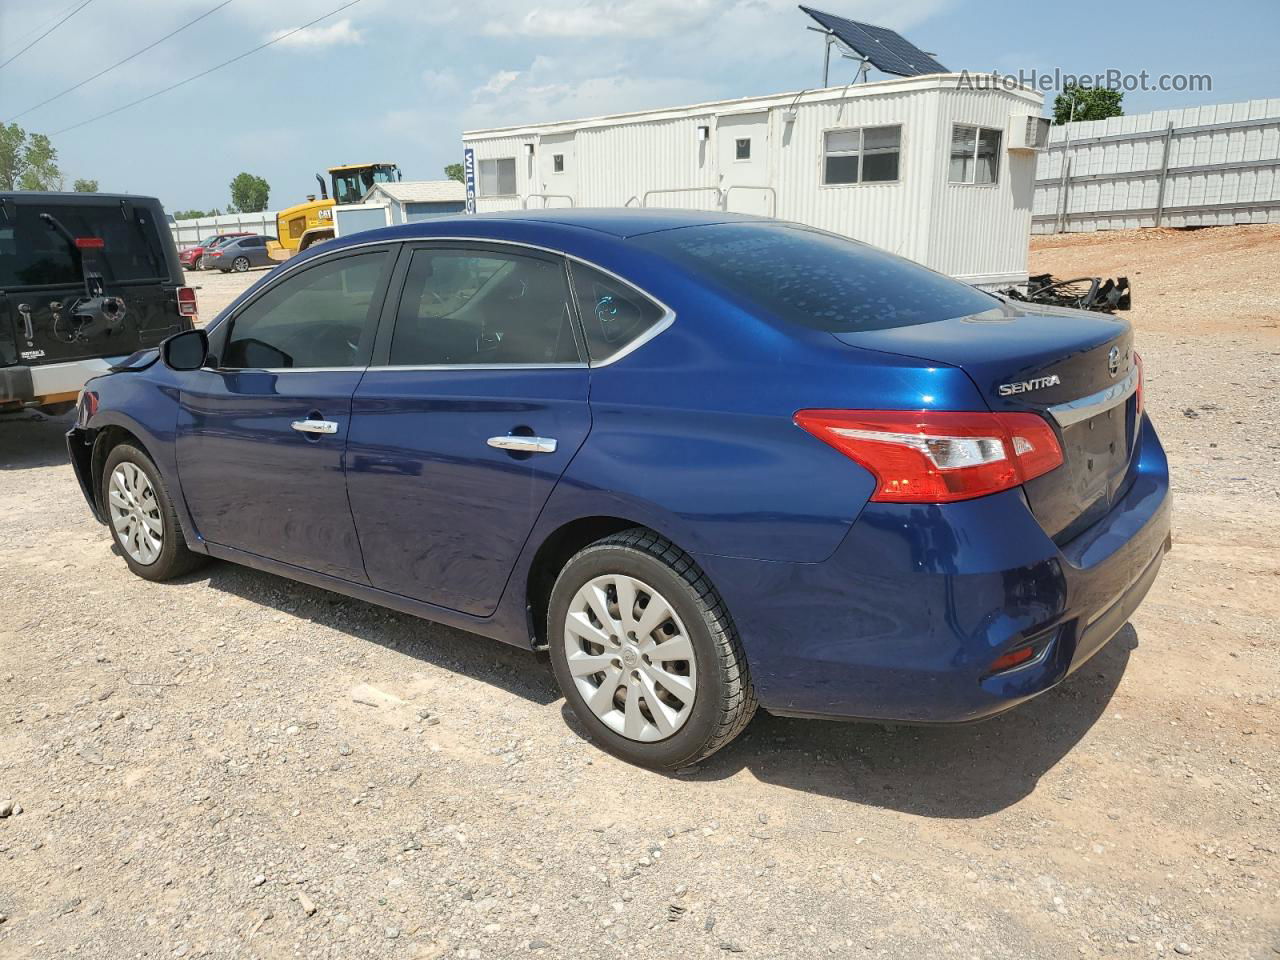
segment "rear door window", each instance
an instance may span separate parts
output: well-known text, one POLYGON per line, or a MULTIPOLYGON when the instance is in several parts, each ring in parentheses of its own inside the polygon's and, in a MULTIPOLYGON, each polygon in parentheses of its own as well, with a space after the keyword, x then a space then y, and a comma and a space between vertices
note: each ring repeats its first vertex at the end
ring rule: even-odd
POLYGON ((594 363, 601 363, 621 354, 669 316, 667 310, 624 282, 595 268, 575 262, 571 266, 575 292, 585 331, 590 359, 594 363))
POLYGON ((568 287, 562 260, 484 250, 419 248, 413 252, 397 314, 388 363, 399 366, 480 365, 544 365, 582 362, 574 328, 568 287))
POLYGON ((635 241, 783 320, 830 332, 852 332, 887 329, 974 315, 999 307, 997 299, 971 286, 865 244, 800 226, 764 223, 730 223, 663 231, 639 238, 635 241))
POLYGON ((130 215, 122 205, 50 204, 46 206, 18 203, 8 207, 13 219, 0 216, 0 289, 53 285, 78 285, 82 283, 80 253, 75 246, 39 216, 43 212, 50 214, 75 238, 101 240, 102 248, 91 251, 107 284, 135 281, 159 281, 168 277, 158 225, 145 207, 135 206, 130 215))

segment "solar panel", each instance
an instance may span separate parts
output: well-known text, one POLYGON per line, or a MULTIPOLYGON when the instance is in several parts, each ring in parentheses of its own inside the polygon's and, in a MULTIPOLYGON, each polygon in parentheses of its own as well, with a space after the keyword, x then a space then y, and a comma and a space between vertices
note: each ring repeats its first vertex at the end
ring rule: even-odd
POLYGON ((880 27, 855 21, 800 5, 800 9, 811 17, 843 44, 867 60, 878 70, 884 73, 906 77, 949 72, 942 64, 894 31, 880 27))

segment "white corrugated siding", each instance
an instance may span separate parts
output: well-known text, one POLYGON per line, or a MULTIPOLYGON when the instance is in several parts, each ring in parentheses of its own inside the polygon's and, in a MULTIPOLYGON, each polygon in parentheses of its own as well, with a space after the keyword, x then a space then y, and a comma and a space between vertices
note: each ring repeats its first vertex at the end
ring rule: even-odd
POLYGON ((1081 232, 1154 226, 1164 151, 1164 136, 1139 137, 1095 143, 1076 143, 1089 138, 1161 133, 1173 124, 1162 224, 1170 227, 1280 221, 1280 166, 1191 172, 1178 169, 1203 165, 1280 159, 1280 98, 1154 112, 1060 126, 1050 130, 1050 146, 1071 141, 1068 147, 1041 153, 1036 175, 1038 182, 1035 193, 1033 233, 1052 233, 1063 210, 1061 183, 1064 162, 1070 157, 1066 229, 1081 232), (1075 182, 1075 178, 1102 174, 1144 172, 1143 177, 1075 182), (1178 129, 1212 124, 1247 124, 1241 127, 1181 134, 1178 129))
MULTIPOLYGON (((545 184, 542 137, 562 144, 571 133, 575 166, 572 189, 576 207, 637 206, 724 209, 727 203, 715 193, 733 156, 719 156, 718 117, 768 114, 766 144, 768 163, 761 165, 761 187, 776 191, 776 216, 850 236, 959 277, 987 283, 1025 280, 1034 156, 1004 152, 999 183, 990 187, 950 189, 946 182, 951 120, 1006 129, 1011 114, 1040 113, 1039 95, 998 90, 957 91, 955 78, 928 77, 604 118, 464 134, 464 141, 479 160, 507 156, 517 157, 518 190, 531 207, 541 206, 545 184), (897 182, 831 186, 822 184, 824 131, 833 129, 901 124, 900 178, 897 182), (707 139, 698 140, 697 127, 709 127, 707 139), (786 122, 785 113, 794 106, 795 122, 786 122), (526 144, 534 144, 535 158, 526 157, 526 144)), ((479 211, 520 208, 519 198, 477 198, 479 211)))
POLYGON ((927 265, 942 272, 966 278, 1010 277, 1022 280, 1026 279, 1036 156, 1035 152, 1008 149, 1009 115, 1031 112, 1024 101, 1002 91, 958 90, 945 91, 940 98, 931 145, 927 153, 931 181, 936 184, 927 265), (949 183, 949 154, 952 128, 956 123, 1003 130, 1000 164, 995 185, 949 183))
POLYGON ((938 93, 934 90, 857 99, 800 104, 794 124, 784 124, 781 110, 773 113, 774 182, 778 192, 777 216, 843 234, 928 265, 932 197, 938 185, 935 134, 938 93), (824 133, 833 129, 901 124, 902 148, 898 182, 823 186, 824 133))

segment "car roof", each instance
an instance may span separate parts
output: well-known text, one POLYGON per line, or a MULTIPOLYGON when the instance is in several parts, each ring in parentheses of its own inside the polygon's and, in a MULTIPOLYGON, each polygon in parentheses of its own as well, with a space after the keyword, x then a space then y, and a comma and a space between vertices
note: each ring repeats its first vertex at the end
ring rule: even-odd
POLYGON ((583 209, 561 208, 542 210, 527 210, 445 216, 362 232, 341 239, 351 242, 371 242, 381 240, 413 240, 452 235, 498 240, 528 240, 532 232, 547 242, 582 240, 591 235, 623 239, 674 229, 732 222, 760 222, 767 218, 713 211, 631 208, 599 208, 583 209))

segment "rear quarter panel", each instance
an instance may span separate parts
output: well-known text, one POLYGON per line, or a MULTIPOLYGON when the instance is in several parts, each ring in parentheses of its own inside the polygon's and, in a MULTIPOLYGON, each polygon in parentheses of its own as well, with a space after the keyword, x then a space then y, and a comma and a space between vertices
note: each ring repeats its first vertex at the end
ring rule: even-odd
POLYGON ((848 347, 824 332, 766 322, 745 307, 673 271, 625 269, 601 262, 642 286, 677 312, 672 326, 630 355, 591 370, 592 431, 549 502, 544 519, 558 525, 578 515, 609 511, 651 525, 690 552, 793 562, 820 562, 832 555, 875 487, 871 473, 793 424, 794 413, 807 408, 966 409, 982 404, 970 379, 960 370, 848 347))

